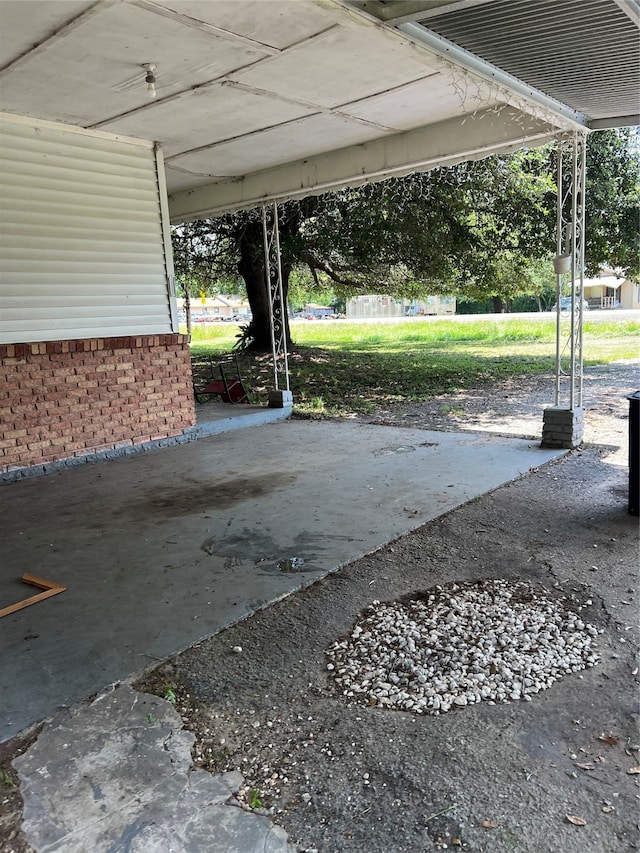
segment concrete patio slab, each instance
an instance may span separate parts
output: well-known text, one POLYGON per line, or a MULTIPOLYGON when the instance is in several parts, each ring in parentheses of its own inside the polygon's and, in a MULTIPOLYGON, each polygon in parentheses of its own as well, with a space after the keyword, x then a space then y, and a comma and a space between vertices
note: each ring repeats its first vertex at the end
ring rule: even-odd
POLYGON ((0 741, 7 738, 114 682, 140 671, 457 506, 559 456, 564 452, 540 449, 536 441, 348 423, 285 421, 219 435, 155 452, 15 482, 0 488, 0 509, 4 528, 0 566, 0 606, 11 604, 34 592, 19 581, 25 571, 67 586, 66 592, 0 619, 0 682, 11 687, 0 697, 0 741))

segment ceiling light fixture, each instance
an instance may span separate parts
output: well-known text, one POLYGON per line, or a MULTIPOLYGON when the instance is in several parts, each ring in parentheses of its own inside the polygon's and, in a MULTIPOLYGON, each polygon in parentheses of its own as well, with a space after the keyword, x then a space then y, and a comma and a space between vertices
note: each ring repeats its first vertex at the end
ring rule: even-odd
POLYGON ((157 94, 155 86, 156 78, 154 73, 157 67, 155 63, 145 63, 141 65, 146 71, 145 81, 147 85, 147 93, 150 98, 155 98, 157 94))

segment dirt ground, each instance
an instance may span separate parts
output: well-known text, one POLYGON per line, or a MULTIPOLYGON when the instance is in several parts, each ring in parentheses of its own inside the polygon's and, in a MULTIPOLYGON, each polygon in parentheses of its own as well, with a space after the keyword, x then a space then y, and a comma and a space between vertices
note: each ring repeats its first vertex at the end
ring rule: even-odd
MULTIPOLYGON (((627 394, 639 387, 638 365, 626 363, 588 370, 585 447, 438 519, 162 664, 139 686, 174 698, 186 725, 198 734, 193 762, 216 771, 240 769, 247 783, 238 796, 244 806, 266 810, 287 832, 297 853, 427 853, 444 849, 491 853, 613 853, 640 849, 640 761, 638 647, 638 523, 627 512, 627 394), (603 631, 596 644, 602 660, 593 668, 566 677, 531 700, 494 705, 484 702, 437 716, 424 716, 347 703, 332 685, 324 651, 351 629, 358 614, 374 600, 389 601, 451 581, 483 578, 523 579, 566 596, 570 606, 603 631)), ((533 377, 378 413, 368 421, 434 429, 494 429, 515 434, 531 434, 549 400, 550 377, 533 377)), ((20 805, 19 791, 3 783, 0 851, 28 851, 16 829, 20 805)), ((9 775, 12 744, 0 746, 0 768, 9 775)))

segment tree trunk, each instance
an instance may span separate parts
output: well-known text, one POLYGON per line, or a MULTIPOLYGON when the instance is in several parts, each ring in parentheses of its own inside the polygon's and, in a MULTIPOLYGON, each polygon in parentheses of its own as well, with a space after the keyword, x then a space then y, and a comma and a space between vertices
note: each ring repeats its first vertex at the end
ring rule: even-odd
MULTIPOLYGON (((249 222, 238 239, 239 259, 238 270, 245 282, 248 300, 251 307, 252 319, 249 325, 249 334, 251 338, 250 348, 259 351, 270 351, 272 347, 269 303, 270 299, 265 276, 263 235, 261 222, 249 222)), ((284 303, 282 307, 288 346, 290 345, 290 331, 286 304, 288 291, 288 282, 290 267, 282 265, 284 303)))
POLYGON ((502 298, 499 296, 492 296, 493 310, 494 313, 504 313, 504 306, 502 298))

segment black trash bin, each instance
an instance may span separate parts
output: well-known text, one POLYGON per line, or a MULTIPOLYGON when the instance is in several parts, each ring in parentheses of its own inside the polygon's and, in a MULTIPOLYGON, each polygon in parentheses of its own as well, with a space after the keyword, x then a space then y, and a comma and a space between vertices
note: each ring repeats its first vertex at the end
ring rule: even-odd
POLYGON ((626 396, 630 402, 629 417, 629 487, 628 510, 631 515, 639 516, 640 469, 640 390, 626 396))

